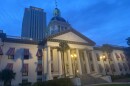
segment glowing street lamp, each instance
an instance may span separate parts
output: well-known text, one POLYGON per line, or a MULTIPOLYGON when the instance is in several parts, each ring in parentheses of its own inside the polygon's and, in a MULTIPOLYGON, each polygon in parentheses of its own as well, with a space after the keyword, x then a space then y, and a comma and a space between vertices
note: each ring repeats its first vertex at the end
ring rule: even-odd
POLYGON ((105 73, 107 76, 107 73, 104 61, 106 58, 105 54, 104 56, 103 54, 100 58, 103 62, 103 64, 105 69, 105 73))

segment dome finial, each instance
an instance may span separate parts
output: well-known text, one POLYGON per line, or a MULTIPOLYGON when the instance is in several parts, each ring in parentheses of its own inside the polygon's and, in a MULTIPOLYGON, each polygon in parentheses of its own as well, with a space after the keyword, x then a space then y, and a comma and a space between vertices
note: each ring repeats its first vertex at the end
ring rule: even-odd
POLYGON ((57 0, 55 0, 55 5, 57 9, 57 0))
POLYGON ((60 11, 57 7, 58 5, 57 4, 57 0, 55 0, 55 4, 56 8, 55 7, 53 15, 56 16, 60 16, 61 15, 60 11))

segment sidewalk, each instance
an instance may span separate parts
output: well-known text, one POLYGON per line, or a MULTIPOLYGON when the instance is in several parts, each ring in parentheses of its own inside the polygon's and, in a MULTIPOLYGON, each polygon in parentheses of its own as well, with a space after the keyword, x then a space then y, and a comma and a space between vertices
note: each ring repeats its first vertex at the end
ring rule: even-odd
POLYGON ((94 86, 98 85, 111 84, 130 84, 130 82, 114 82, 110 83, 105 83, 97 84, 85 85, 83 86, 94 86))

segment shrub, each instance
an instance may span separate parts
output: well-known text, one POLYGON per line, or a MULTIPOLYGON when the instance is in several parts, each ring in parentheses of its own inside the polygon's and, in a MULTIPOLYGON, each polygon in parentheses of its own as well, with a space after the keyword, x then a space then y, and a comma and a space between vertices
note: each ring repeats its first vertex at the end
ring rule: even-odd
POLYGON ((63 78, 59 79, 51 80, 43 82, 38 82, 32 85, 35 86, 73 86, 73 83, 72 83, 70 78, 63 78))
POLYGON ((112 80, 112 81, 120 79, 130 78, 130 74, 122 75, 124 74, 120 75, 113 75, 111 76, 112 80))
POLYGON ((29 83, 20 83, 19 86, 31 86, 31 82, 27 82, 29 83))

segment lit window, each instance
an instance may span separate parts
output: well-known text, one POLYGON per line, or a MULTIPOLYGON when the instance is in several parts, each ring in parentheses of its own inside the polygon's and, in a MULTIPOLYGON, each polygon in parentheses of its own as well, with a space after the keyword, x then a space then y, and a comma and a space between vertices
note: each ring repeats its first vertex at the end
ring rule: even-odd
POLYGON ((9 48, 8 52, 7 50, 8 59, 14 59, 15 48, 9 48))

